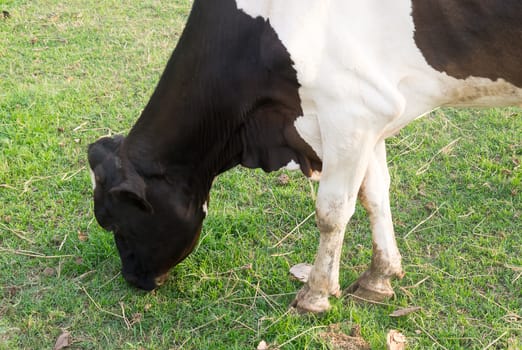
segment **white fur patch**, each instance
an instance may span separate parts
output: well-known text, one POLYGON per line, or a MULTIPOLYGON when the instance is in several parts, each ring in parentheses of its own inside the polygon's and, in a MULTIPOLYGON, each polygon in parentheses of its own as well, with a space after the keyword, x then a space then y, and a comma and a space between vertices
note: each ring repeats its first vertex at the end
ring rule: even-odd
POLYGON ((206 200, 203 204, 202 209, 206 216, 208 213, 208 204, 206 200))
POLYGON ((300 169, 300 165, 292 159, 287 165, 281 168, 282 169, 284 169, 292 171, 298 170, 300 169))
POLYGON ((94 171, 90 168, 89 169, 90 177, 91 179, 93 192, 96 188, 96 182, 95 175, 94 171))
POLYGON ((317 117, 316 112, 312 107, 304 103, 303 102, 302 109, 308 113, 305 115, 301 116, 295 120, 294 125, 296 129, 301 137, 314 151, 321 160, 323 156, 322 143, 319 125, 317 117))

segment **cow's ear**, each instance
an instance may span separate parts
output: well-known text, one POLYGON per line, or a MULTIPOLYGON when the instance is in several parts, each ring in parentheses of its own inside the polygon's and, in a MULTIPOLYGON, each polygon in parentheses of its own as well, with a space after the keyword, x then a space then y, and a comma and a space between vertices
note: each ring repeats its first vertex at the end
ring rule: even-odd
POLYGON ((91 169, 95 169, 98 165, 102 163, 107 156, 115 153, 118 148, 122 143, 124 139, 124 137, 120 135, 116 135, 113 137, 104 137, 99 139, 95 142, 89 145, 88 150, 88 159, 91 169))
POLYGON ((107 152, 101 145, 97 143, 92 143, 94 144, 89 145, 88 152, 88 159, 89 165, 92 170, 96 169, 98 165, 102 163, 105 158, 107 154, 107 152))
POLYGON ((145 185, 142 180, 140 181, 127 180, 115 187, 110 190, 109 193, 120 198, 121 200, 128 201, 142 210, 150 214, 154 213, 153 212, 153 208, 151 204, 147 201, 145 194, 145 185))

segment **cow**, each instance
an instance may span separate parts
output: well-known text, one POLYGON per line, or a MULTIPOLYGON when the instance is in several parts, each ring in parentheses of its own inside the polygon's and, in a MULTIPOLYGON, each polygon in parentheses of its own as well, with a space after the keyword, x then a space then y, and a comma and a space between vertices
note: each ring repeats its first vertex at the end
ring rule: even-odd
POLYGON ((272 171, 287 167, 300 169, 305 176, 319 179, 316 207, 316 223, 320 234, 318 250, 307 282, 297 294, 293 305, 302 312, 323 312, 329 309, 329 296, 340 296, 339 269, 344 231, 354 211, 358 197, 367 212, 371 225, 373 248, 370 266, 347 290, 367 300, 379 301, 390 297, 394 294, 390 281, 404 275, 393 227, 389 199, 390 176, 387 167, 385 141, 413 120, 439 107, 502 106, 520 105, 522 101, 522 2, 518 0, 364 0, 195 0, 183 32, 148 103, 127 136, 103 137, 89 146, 88 159, 94 182, 94 210, 97 221, 104 229, 112 231, 121 260, 123 277, 131 284, 145 290, 152 290, 162 282, 170 269, 189 255, 197 243, 207 211, 210 189, 216 176, 238 165, 272 171))

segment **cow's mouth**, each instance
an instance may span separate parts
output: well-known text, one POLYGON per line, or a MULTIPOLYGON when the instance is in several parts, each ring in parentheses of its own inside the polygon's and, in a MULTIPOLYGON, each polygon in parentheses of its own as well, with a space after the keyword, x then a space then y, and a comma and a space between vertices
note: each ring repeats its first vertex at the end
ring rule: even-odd
POLYGON ((158 287, 157 283, 155 278, 150 276, 141 276, 139 277, 122 269, 122 273, 124 278, 128 283, 137 288, 147 291, 151 291, 158 287))
POLYGON ((165 273, 155 278, 155 282, 157 287, 158 287, 164 284, 168 278, 168 272, 165 273))

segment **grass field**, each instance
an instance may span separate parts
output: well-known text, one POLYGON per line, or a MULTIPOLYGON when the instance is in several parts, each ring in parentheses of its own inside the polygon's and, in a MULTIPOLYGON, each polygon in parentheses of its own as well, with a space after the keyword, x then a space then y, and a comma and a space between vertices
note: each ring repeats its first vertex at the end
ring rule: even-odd
MULTIPOLYGON (((522 349, 522 122, 521 109, 463 110, 440 110, 414 123, 388 142, 392 189, 392 211, 407 277, 395 283, 396 297, 385 305, 360 304, 351 299, 332 300, 332 311, 320 316, 298 316, 287 308, 301 284, 289 278, 288 270, 293 264, 313 261, 319 235, 311 217, 314 210, 312 186, 299 173, 288 173, 289 183, 281 184, 277 174, 236 168, 219 177, 212 190, 210 210, 198 248, 187 260, 173 270, 167 283, 153 293, 144 293, 127 285, 119 273, 120 263, 111 235, 103 231, 93 218, 90 182, 86 162, 86 145, 103 135, 127 132, 146 103, 181 32, 191 1, 71 0, 0 0, 0 10, 7 11, 0 19, 0 349, 52 349, 59 335, 69 331, 73 349, 254 349, 261 340, 282 349, 332 349, 321 333, 334 324, 347 333, 356 323, 372 349, 384 349, 386 332, 396 328, 408 338, 408 349, 522 349), (389 316, 395 309, 419 305, 423 310, 397 319, 389 316)), ((370 229, 363 211, 359 207, 346 233, 340 282, 346 287, 368 266, 371 254, 370 229)))

